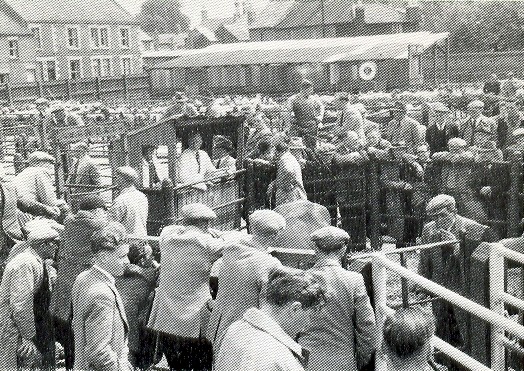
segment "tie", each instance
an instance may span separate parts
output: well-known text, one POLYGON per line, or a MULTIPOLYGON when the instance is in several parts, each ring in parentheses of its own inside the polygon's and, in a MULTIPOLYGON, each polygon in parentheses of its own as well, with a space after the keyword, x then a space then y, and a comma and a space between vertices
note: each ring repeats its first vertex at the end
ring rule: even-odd
POLYGON ((201 169, 200 155, 199 150, 197 150, 195 155, 196 161, 198 165, 198 172, 200 175, 201 169))
POLYGON ((154 184, 158 183, 160 181, 153 161, 151 161, 148 163, 149 173, 149 183, 150 188, 152 188, 154 184))

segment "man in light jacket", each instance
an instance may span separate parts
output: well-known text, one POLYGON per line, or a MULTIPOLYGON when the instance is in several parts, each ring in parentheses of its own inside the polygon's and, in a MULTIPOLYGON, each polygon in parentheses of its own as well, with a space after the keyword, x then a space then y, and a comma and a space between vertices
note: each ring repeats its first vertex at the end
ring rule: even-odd
POLYGON ((240 319, 246 310, 251 307, 258 307, 260 303, 260 295, 267 281, 268 272, 272 269, 281 266, 280 262, 269 254, 268 250, 275 247, 276 238, 286 225, 284 218, 275 211, 267 210, 257 210, 249 217, 250 225, 250 235, 238 242, 224 249, 222 265, 218 276, 219 286, 218 294, 211 315, 208 331, 208 338, 212 340, 215 355, 218 351, 222 338, 230 324, 240 319))
POLYGON ((342 268, 341 262, 346 250, 346 246, 350 239, 348 233, 336 227, 328 226, 316 231, 310 236, 315 243, 317 261, 314 266, 309 272, 325 284, 330 296, 322 311, 313 313, 311 323, 299 340, 300 344, 310 351, 309 370, 346 370, 355 371, 368 364, 373 354, 376 335, 375 317, 365 287, 363 277, 358 273, 348 271, 342 268))
POLYGON ((300 270, 293 270, 289 268, 274 269, 269 274, 265 299, 260 305, 260 309, 253 307, 247 310, 240 320, 233 323, 226 332, 217 356, 214 369, 218 371, 259 370, 290 370, 297 371, 304 370, 307 366, 307 352, 297 343, 293 339, 302 331, 309 326, 312 313, 320 309, 326 299, 326 292, 317 280, 311 275, 300 270))
POLYGON ((72 291, 72 305, 73 315, 72 320, 75 343, 75 351, 74 370, 127 371, 131 369, 128 359, 128 325, 124 307, 119 293, 115 286, 115 278, 124 274, 124 265, 130 263, 127 256, 129 249, 125 228, 118 223, 111 223, 102 229, 94 233, 91 238, 91 248, 94 255, 94 264, 90 269, 83 272, 76 278, 72 291))
POLYGON ((190 204, 182 207, 181 214, 184 225, 173 225, 165 227, 160 236, 161 267, 159 288, 157 288, 148 325, 150 329, 160 334, 162 350, 171 369, 175 370, 184 369, 210 369, 212 362, 212 347, 209 341, 204 338, 203 317, 200 313, 205 313, 207 305, 211 298, 209 286, 209 281, 212 264, 220 257, 224 246, 224 241, 213 237, 209 230, 210 222, 216 218, 214 211, 202 204, 190 204))

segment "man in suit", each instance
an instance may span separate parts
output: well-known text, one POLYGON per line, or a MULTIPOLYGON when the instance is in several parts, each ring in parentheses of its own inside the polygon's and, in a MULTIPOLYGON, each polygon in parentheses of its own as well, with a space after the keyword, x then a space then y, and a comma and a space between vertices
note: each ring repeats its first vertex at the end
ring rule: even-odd
POLYGON ((33 130, 36 137, 38 141, 38 148, 43 151, 47 151, 49 148, 49 141, 48 134, 49 126, 52 120, 51 114, 49 111, 49 101, 44 98, 38 98, 35 102, 36 108, 36 112, 34 116, 34 126, 33 130))
MULTIPOLYGON (((73 163, 71 173, 69 174, 68 183, 76 185, 82 185, 101 186, 101 174, 98 166, 89 154, 89 146, 87 142, 83 141, 77 143, 72 146, 72 154, 75 159, 73 163)), ((74 202, 74 193, 79 193, 94 190, 90 188, 74 187, 71 190, 71 194, 74 202)))
POLYGON ((495 75, 494 73, 490 75, 490 79, 484 83, 483 90, 484 94, 489 94, 498 95, 500 94, 501 84, 496 74, 495 75))
MULTIPOLYGON (((193 132, 189 134, 188 141, 188 148, 184 149, 177 163, 177 170, 176 174, 177 178, 176 183, 192 183, 200 180, 204 181, 208 174, 216 170, 207 152, 201 149, 203 142, 201 134, 197 132, 193 132)), ((201 183, 193 186, 204 191, 208 189, 205 183, 201 183)))
POLYGON ((53 259, 56 251, 56 241, 59 237, 58 232, 52 228, 47 223, 43 222, 29 232, 25 250, 15 256, 6 266, 0 286, 0 370, 14 370, 24 367, 35 367, 41 369, 52 369, 55 363, 54 350, 54 342, 52 334, 52 324, 49 308, 50 283, 49 268, 45 262, 48 259, 53 259))
POLYGON ((225 242, 212 236, 209 230, 210 223, 216 219, 216 214, 208 207, 202 204, 190 204, 182 207, 181 214, 183 221, 183 225, 173 225, 165 227, 161 232, 160 239, 161 265, 159 286, 156 292, 148 325, 150 329, 159 333, 161 341, 161 348, 171 369, 175 370, 186 369, 210 369, 212 364, 212 345, 205 337, 204 313, 211 298, 209 287, 209 281, 212 264, 221 256, 225 242))
MULTIPOLYGON (((441 194, 431 199, 427 206, 427 215, 433 220, 424 226, 421 242, 423 244, 445 241, 456 240, 460 241, 443 247, 427 250, 422 250, 420 255, 419 274, 455 292, 468 298, 472 298, 470 282, 471 255, 481 242, 491 242, 495 239, 492 231, 486 226, 457 214, 455 200, 452 196, 441 194)), ((471 351, 471 341, 470 332, 471 318, 468 313, 442 300, 433 303, 433 309, 437 323, 437 336, 467 353, 471 351)))
POLYGON ((301 371, 307 367, 307 350, 303 349, 294 339, 305 329, 309 327, 313 313, 321 309, 326 300, 327 293, 321 283, 310 274, 302 271, 280 268, 269 273, 265 299, 258 308, 253 307, 248 309, 243 315, 241 319, 233 323, 226 332, 214 366, 215 371, 260 370, 286 370, 301 371))
POLYGON ((518 108, 515 100, 508 100, 506 101, 500 101, 500 114, 495 118, 497 121, 497 144, 499 148, 503 150, 515 143, 512 133, 522 126, 523 118, 521 113, 518 108))
POLYGON ((364 119, 358 108, 350 102, 349 95, 346 93, 342 93, 337 97, 336 104, 338 109, 335 133, 343 135, 350 131, 357 133, 360 143, 364 144, 366 140, 364 130, 364 119))
POLYGON ((384 139, 388 140, 391 143, 395 143, 404 142, 406 145, 409 152, 414 152, 414 149, 423 142, 423 137, 419 128, 420 124, 415 120, 406 115, 407 110, 405 104, 401 102, 396 102, 391 110, 393 118, 387 125, 385 130, 384 139))
POLYGON ((263 112, 258 112, 248 119, 248 123, 249 123, 251 127, 248 132, 245 147, 247 152, 246 157, 249 158, 256 158, 253 157, 259 146, 259 143, 264 140, 270 140, 272 136, 271 129, 267 126, 266 122, 267 118, 263 112))
POLYGON ((299 339, 300 344, 311 352, 308 367, 312 370, 357 370, 368 364, 375 350, 376 330, 374 313, 367 294, 362 275, 358 273, 348 271, 342 268, 341 261, 346 252, 347 244, 350 240, 349 234, 343 230, 332 226, 328 226, 315 231, 311 234, 311 238, 315 243, 315 250, 317 257, 316 263, 308 272, 325 285, 327 290, 331 294, 322 311, 312 313, 311 323, 299 339))
POLYGON ((468 147, 478 147, 484 142, 489 140, 497 142, 497 125, 496 121, 483 115, 484 103, 479 100, 474 100, 468 104, 468 112, 469 116, 465 122, 460 125, 459 132, 459 136, 466 141, 468 147))
POLYGON ((75 352, 74 369, 83 370, 104 370, 127 371, 132 369, 128 360, 128 348, 127 344, 128 325, 124 307, 119 293, 115 286, 115 277, 123 276, 125 264, 130 263, 127 256, 129 249, 125 227, 118 223, 111 223, 102 229, 94 233, 91 238, 91 248, 94 255, 94 264, 90 269, 83 272, 76 278, 72 291, 72 322, 74 337, 74 346, 75 352))
POLYGON ((268 186, 268 195, 272 195, 273 191, 275 194, 275 207, 285 203, 308 198, 304 188, 302 177, 302 170, 300 164, 290 151, 289 147, 290 139, 286 137, 281 139, 275 146, 275 159, 277 162, 277 172, 276 179, 268 186))
POLYGON ((141 187, 146 188, 152 188, 159 187, 161 180, 158 171, 158 166, 159 164, 155 154, 157 147, 152 145, 142 146, 142 164, 140 170, 141 187))
POLYGON ((269 250, 277 246, 275 242, 278 235, 284 230, 286 223, 283 217, 275 211, 267 210, 257 210, 249 218, 250 234, 240 241, 224 249, 222 263, 218 277, 219 287, 217 297, 212 310, 208 328, 208 337, 213 343, 214 354, 218 354, 223 336, 230 324, 240 319, 246 310, 251 307, 259 307, 261 299, 261 294, 267 282, 268 273, 274 268, 281 266, 280 262, 275 258, 269 255, 269 250))
POLYGON ((64 228, 62 242, 57 255, 57 278, 51 298, 51 311, 53 315, 56 337, 57 341, 61 343, 64 348, 66 365, 66 369, 72 369, 74 360, 74 340, 71 327, 71 295, 74 282, 78 275, 91 267, 93 255, 90 240, 93 233, 103 228, 108 223, 104 201, 100 195, 89 195, 81 198, 78 205, 79 211, 74 215, 67 217, 64 223, 64 228))
POLYGON ((426 142, 428 143, 431 153, 446 151, 449 139, 460 136, 458 126, 451 121, 451 112, 447 106, 440 102, 433 103, 434 123, 427 128, 426 135, 426 142))
POLYGON ((109 220, 115 221, 124 225, 128 234, 142 237, 147 235, 148 200, 146 196, 135 187, 138 181, 138 174, 134 169, 128 166, 120 167, 116 170, 116 184, 120 191, 119 195, 115 199, 108 211, 109 220))

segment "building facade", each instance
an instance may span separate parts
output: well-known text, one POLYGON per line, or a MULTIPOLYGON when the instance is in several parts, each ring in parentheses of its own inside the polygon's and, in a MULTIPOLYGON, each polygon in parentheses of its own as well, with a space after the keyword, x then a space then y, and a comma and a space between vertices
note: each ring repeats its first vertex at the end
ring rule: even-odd
MULTIPOLYGON (((85 0, 81 2, 70 0, 0 0, 4 9, 9 8, 26 22, 27 28, 33 39, 35 76, 35 80, 48 81, 68 79, 75 80, 98 77, 110 77, 142 73, 142 65, 140 53, 140 43, 139 26, 132 16, 112 0, 85 0)), ((24 40, 19 39, 19 44, 24 40)))

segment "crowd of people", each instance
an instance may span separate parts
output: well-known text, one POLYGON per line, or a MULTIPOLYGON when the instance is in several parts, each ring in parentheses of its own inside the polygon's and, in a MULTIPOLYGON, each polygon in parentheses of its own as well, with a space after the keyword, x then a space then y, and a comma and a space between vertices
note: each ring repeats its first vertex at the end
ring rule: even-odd
MULTIPOLYGON (((259 209, 246 217, 250 232, 217 231, 211 227, 218 215, 206 205, 195 202, 181 207, 178 222, 163 228, 158 239, 159 251, 152 249, 147 232, 149 201, 140 188, 156 188, 164 177, 158 170, 155 146, 143 146, 141 168, 118 167, 113 183, 119 194, 109 206, 93 188, 101 185, 99 165, 89 156, 90 143, 79 142, 69 148, 75 160, 54 157, 56 142, 47 129, 61 126, 82 125, 81 116, 43 100, 36 101, 40 117, 35 122, 34 147, 21 146, 26 152, 12 182, 2 181, 2 234, 0 300, 0 369, 38 368, 55 369, 60 358, 68 369, 118 370, 145 369, 164 358, 172 370, 303 370, 365 370, 373 368, 378 343, 382 343, 387 370, 440 370, 433 358, 431 339, 434 333, 465 352, 471 352, 471 315, 442 301, 433 302, 433 313, 419 306, 395 311, 382 326, 377 324, 362 274, 342 268, 345 257, 355 242, 367 247, 366 205, 351 202, 364 186, 355 168, 380 160, 379 183, 385 192, 381 197, 386 216, 385 233, 401 245, 455 240, 448 247, 420 252, 419 274, 470 298, 471 294, 470 254, 479 243, 493 241, 506 235, 503 224, 487 224, 489 220, 500 219, 506 207, 507 173, 498 165, 524 149, 524 128, 515 97, 508 93, 499 102, 496 114, 480 100, 469 101, 466 118, 457 122, 445 102, 432 102, 428 128, 410 116, 405 103, 398 101, 389 108, 391 120, 375 123, 353 94, 339 93, 328 107, 315 95, 312 82, 304 80, 298 93, 287 100, 283 132, 275 132, 261 107, 247 113, 244 148, 254 163, 276 167, 275 177, 266 186, 259 209), (333 179, 332 196, 324 206, 309 202, 303 172, 308 162, 329 167, 332 175, 349 174, 347 180, 333 179), (315 264, 308 271, 286 267, 269 253, 275 248, 292 246, 284 239, 302 241, 315 251, 315 264), (69 163, 68 183, 78 187, 64 199, 56 198, 53 175, 55 162, 69 163), (297 233, 296 213, 308 208, 307 233, 297 233), (452 163, 453 167, 439 168, 435 164, 452 163), (414 218, 402 218, 408 209, 414 218)), ((176 163, 177 184, 190 184, 195 191, 207 192, 211 175, 229 176, 241 165, 233 156, 235 144, 225 136, 214 136, 211 155, 203 150, 202 134, 193 130, 176 163)), ((181 94, 162 115, 196 114, 181 94)), ((442 358, 450 370, 462 370, 459 366, 442 358)), ((488 93, 497 87, 492 78, 488 93)))

